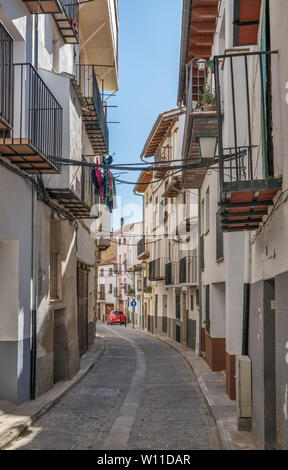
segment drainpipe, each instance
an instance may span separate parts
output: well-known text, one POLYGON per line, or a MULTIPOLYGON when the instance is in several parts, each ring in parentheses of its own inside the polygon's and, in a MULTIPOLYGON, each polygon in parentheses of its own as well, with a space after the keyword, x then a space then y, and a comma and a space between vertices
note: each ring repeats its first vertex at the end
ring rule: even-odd
POLYGON ((249 327, 249 312, 250 296, 251 274, 251 243, 250 234, 246 232, 244 241, 245 243, 245 257, 244 264, 245 262, 244 279, 243 304, 243 309, 242 342, 242 355, 248 355, 248 349, 249 327))
MULTIPOLYGON (((32 232, 31 237, 31 268, 32 272, 31 301, 31 372, 31 379, 30 392, 32 401, 36 399, 36 373, 37 351, 37 264, 37 229, 36 224, 37 216, 36 218, 37 204, 37 191, 33 184, 32 189, 32 224, 31 228, 32 232)), ((34 66, 37 71, 38 68, 38 14, 34 14, 34 66)))
POLYGON ((200 262, 200 250, 201 228, 201 205, 200 188, 198 191, 198 281, 199 287, 198 285, 199 291, 199 355, 201 358, 202 354, 202 274, 200 262))

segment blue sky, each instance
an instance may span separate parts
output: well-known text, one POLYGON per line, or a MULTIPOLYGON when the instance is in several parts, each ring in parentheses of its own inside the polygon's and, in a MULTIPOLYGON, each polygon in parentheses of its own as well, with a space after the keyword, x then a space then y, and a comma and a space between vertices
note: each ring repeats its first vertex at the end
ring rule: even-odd
MULTIPOLYGON (((110 108, 109 121, 120 121, 120 124, 109 124, 110 134, 110 153, 115 153, 114 163, 137 163, 146 140, 157 117, 160 113, 176 107, 179 69, 182 11, 182 0, 119 0, 120 20, 120 76, 119 91, 116 96, 110 99, 110 104, 119 106, 116 108, 110 108)), ((141 205, 141 199, 133 194, 134 185, 117 185, 117 194, 122 197, 122 203, 137 204, 141 205)), ((137 181, 138 173, 134 172, 123 176, 124 180, 137 181)), ((119 217, 119 211, 116 211, 114 219, 114 229, 118 228, 115 222, 119 217)))

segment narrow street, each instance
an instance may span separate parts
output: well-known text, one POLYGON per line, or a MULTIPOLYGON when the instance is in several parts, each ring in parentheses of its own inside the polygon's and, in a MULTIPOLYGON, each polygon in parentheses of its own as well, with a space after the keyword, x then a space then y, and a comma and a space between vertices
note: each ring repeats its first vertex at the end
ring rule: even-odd
POLYGON ((106 347, 105 352, 98 364, 53 408, 33 425, 26 434, 11 445, 8 450, 78 450, 82 449, 99 450, 125 449, 134 450, 165 450, 198 449, 209 450, 220 448, 217 430, 213 419, 209 412, 198 386, 191 368, 179 354, 167 345, 158 340, 145 335, 128 327, 98 325, 98 334, 104 336, 106 347))

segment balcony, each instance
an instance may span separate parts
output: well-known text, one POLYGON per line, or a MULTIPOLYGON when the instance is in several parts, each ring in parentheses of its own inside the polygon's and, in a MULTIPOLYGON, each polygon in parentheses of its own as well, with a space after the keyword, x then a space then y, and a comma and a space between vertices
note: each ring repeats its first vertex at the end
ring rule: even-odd
POLYGON ((277 193, 282 187, 282 176, 275 177, 274 170, 273 141, 271 97, 271 56, 275 52, 237 53, 214 57, 214 63, 216 84, 217 110, 219 134, 219 153, 220 213, 222 230, 226 232, 257 230, 262 222, 264 216, 268 214, 268 209, 274 205, 274 199, 277 193), (225 147, 223 143, 222 116, 226 103, 229 103, 231 116, 229 146, 225 147), (259 126, 252 126, 253 122, 259 123, 259 126), (224 73, 225 75, 225 97, 224 94, 224 73))
MULTIPOLYGON (((91 172, 90 168, 82 166, 81 169, 80 190, 78 196, 76 190, 68 185, 56 188, 48 187, 47 191, 51 198, 55 200, 73 215, 77 219, 94 219, 99 216, 92 213, 91 210, 94 204, 96 204, 96 197, 93 191, 93 185, 91 179, 91 172)), ((85 160, 83 156, 81 160, 85 160)), ((63 177, 62 179, 64 184, 63 177)))
POLYGON ((172 198, 177 197, 181 190, 181 181, 180 177, 173 176, 169 181, 166 187, 165 186, 165 191, 162 197, 167 198, 172 198))
POLYGON ((160 281, 165 280, 165 259, 163 258, 159 258, 155 260, 154 260, 149 263, 149 280, 152 281, 160 281))
POLYGON ((11 130, 13 123, 13 53, 13 39, 0 21, 0 90, 0 132, 3 136, 4 130, 11 130))
POLYGON ((63 118, 62 109, 58 102, 52 94, 38 73, 31 64, 13 64, 13 77, 12 82, 15 87, 9 87, 10 92, 13 91, 13 96, 6 96, 5 100, 12 100, 13 105, 12 122, 12 131, 0 130, 0 149, 1 157, 5 157, 20 168, 30 174, 44 174, 59 173, 59 161, 55 161, 62 158, 62 136, 63 118))
POLYGON ((174 263, 170 262, 165 265, 165 285, 172 285, 175 283, 174 274, 175 274, 174 263))
POLYGON ((79 40, 79 0, 61 0, 60 3, 63 11, 54 13, 53 15, 59 31, 60 32, 65 43, 72 44, 78 44, 79 40))
POLYGON ((61 0, 23 0, 30 13, 35 14, 48 14, 61 13, 62 9, 61 0))
MULTIPOLYGON (((189 163, 201 164, 201 158, 199 150, 198 137, 208 132, 212 134, 217 134, 217 116, 215 98, 212 86, 212 79, 209 70, 209 62, 205 60, 193 59, 187 69, 186 76, 187 89, 186 104, 186 115, 184 137, 184 159, 189 163)), ((184 170, 182 174, 182 185, 184 189, 200 189, 206 174, 208 168, 198 167, 184 170)))
POLYGON ((178 278, 179 284, 197 285, 198 283, 198 261, 197 256, 188 256, 181 259, 180 258, 179 265, 179 274, 178 278))
POLYGON ((64 41, 69 44, 77 44, 79 41, 79 0, 23 0, 31 14, 52 14, 64 41))
POLYGON ((82 120, 85 125, 87 133, 93 149, 96 155, 109 154, 109 133, 106 116, 104 109, 102 100, 99 89, 94 65, 86 65, 80 64, 75 66, 75 83, 82 106, 82 120))
MULTIPOLYGON (((171 147, 169 146, 165 146, 163 147, 159 147, 155 153, 155 162, 159 163, 160 164, 165 164, 165 166, 169 165, 170 156, 171 152, 171 147)), ((156 170, 155 175, 156 178, 164 178, 167 172, 167 169, 159 169, 161 170, 156 170)))
POLYGON ((183 258, 177 262, 171 262, 166 264, 165 271, 165 283, 167 286, 172 285, 198 285, 198 261, 197 256, 188 256, 183 258))
POLYGON ((150 255, 148 251, 146 250, 146 246, 145 235, 137 244, 137 256, 138 260, 144 260, 148 259, 150 255))

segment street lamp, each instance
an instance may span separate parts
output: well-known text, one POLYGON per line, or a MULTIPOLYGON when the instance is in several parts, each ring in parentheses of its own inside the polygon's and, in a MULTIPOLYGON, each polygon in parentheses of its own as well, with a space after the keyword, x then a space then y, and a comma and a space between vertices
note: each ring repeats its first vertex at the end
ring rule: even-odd
POLYGON ((212 133, 211 131, 207 130, 201 134, 197 137, 197 141, 199 146, 199 150, 200 156, 202 161, 212 160, 215 158, 218 140, 218 139, 217 135, 212 133))

